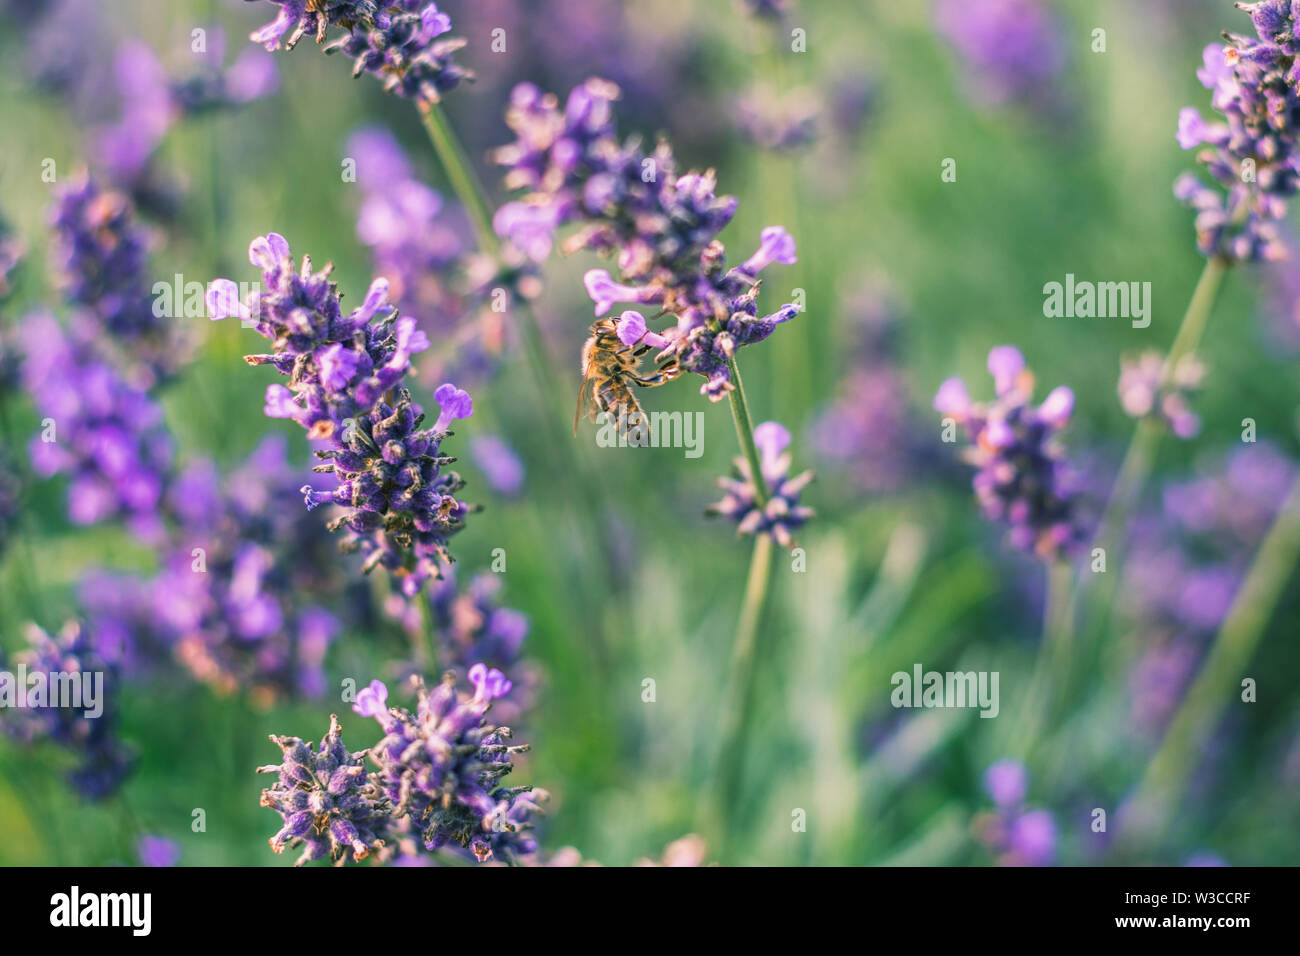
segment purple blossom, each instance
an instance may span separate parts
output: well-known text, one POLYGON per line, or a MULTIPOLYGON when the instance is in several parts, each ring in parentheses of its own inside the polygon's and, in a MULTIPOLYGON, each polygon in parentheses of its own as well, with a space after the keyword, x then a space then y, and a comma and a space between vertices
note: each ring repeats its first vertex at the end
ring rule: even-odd
POLYGON ((283 825, 268 841, 276 854, 301 845, 305 847, 295 865, 329 857, 336 865, 361 860, 384 848, 389 824, 387 800, 364 770, 365 751, 349 753, 343 745, 338 717, 331 715, 329 731, 315 750, 299 738, 271 735, 270 740, 283 751, 282 764, 257 767, 257 772, 278 774, 276 784, 262 791, 261 805, 275 810, 283 818, 283 825))
POLYGON ((180 862, 181 848, 175 841, 162 837, 146 834, 137 841, 137 855, 142 866, 149 867, 167 868, 174 867, 180 862))
POLYGON ((34 625, 27 625, 28 649, 16 655, 13 666, 25 669, 28 678, 26 687, 13 688, 24 695, 21 705, 0 708, 0 727, 25 746, 49 741, 73 753, 77 764, 69 774, 70 786, 88 800, 100 800, 116 791, 133 767, 135 755, 117 739, 119 672, 99 656, 85 632, 76 623, 69 623, 54 637, 34 625), (52 675, 73 675, 87 696, 53 706, 51 683, 52 675), (33 677, 41 675, 40 698, 33 677))
POLYGON ((995 810, 978 815, 975 822, 975 831, 980 840, 997 856, 1000 866, 1049 866, 1055 861, 1057 841, 1056 825, 1050 811, 1026 808, 1025 799, 1028 788, 1028 777, 1022 764, 1005 758, 989 767, 984 778, 985 788, 995 804, 995 810))
POLYGON ((196 461, 171 481, 162 505, 174 521, 160 569, 148 578, 97 571, 83 577, 79 596, 99 653, 119 664, 132 678, 150 676, 172 663, 222 693, 245 692, 261 704, 287 696, 318 698, 325 690, 324 657, 343 626, 336 612, 347 580, 334 559, 333 539, 321 522, 298 507, 303 474, 287 465, 285 439, 276 435, 262 441, 246 461, 222 481, 209 461, 196 461))
POLYGON ((305 35, 312 36, 318 44, 324 42, 328 31, 332 27, 350 28, 375 16, 377 4, 374 0, 329 0, 328 4, 313 0, 267 0, 280 7, 275 20, 251 34, 250 39, 265 46, 269 52, 282 48, 291 49, 305 35))
POLYGON ((972 485, 986 518, 1009 526, 1009 541, 1016 547, 1048 559, 1075 548, 1084 540, 1078 517, 1073 475, 1067 466, 1056 435, 1067 425, 1073 408, 1073 394, 1068 388, 1058 387, 1037 407, 1031 404, 1034 382, 1020 351, 1012 346, 997 346, 989 352, 988 367, 995 384, 996 399, 988 405, 972 402, 964 382, 955 378, 945 381, 937 392, 933 408, 964 427, 971 444, 963 452, 963 458, 977 469, 972 485))
POLYGON ((522 646, 530 628, 529 618, 521 612, 500 604, 501 579, 497 574, 478 573, 462 588, 453 570, 448 568, 443 578, 432 586, 430 594, 431 624, 437 640, 439 668, 468 677, 473 664, 480 663, 491 669, 513 675, 512 688, 493 705, 502 722, 517 726, 535 698, 540 681, 536 666, 522 659, 522 646))
MULTIPOLYGON (((466 392, 446 383, 434 393, 442 409, 433 429, 421 429, 425 416, 404 385, 414 355, 428 348, 429 342, 410 317, 400 317, 387 302, 387 281, 376 278, 361 306, 344 316, 336 285, 329 281, 330 266, 314 273, 306 256, 299 272, 294 271, 288 242, 273 232, 250 243, 249 260, 263 270, 263 288, 243 306, 257 319, 257 331, 272 342, 272 353, 246 357, 250 365, 270 364, 289 378, 289 384, 268 388, 266 412, 273 417, 290 417, 327 446, 315 454, 325 462, 315 470, 335 474, 335 488, 323 491, 306 484, 302 490, 309 509, 325 504, 339 505, 345 512, 329 524, 330 530, 344 530, 343 549, 363 553, 365 572, 380 564, 398 577, 404 594, 414 597, 426 579, 438 576, 440 565, 451 560, 447 539, 462 528, 470 508, 453 496, 464 485, 459 476, 444 467, 452 461, 439 453, 452 420, 472 415, 472 401, 466 392)), ((219 280, 208 289, 216 318, 239 313, 225 300, 229 280, 219 280)))
POLYGON ((456 377, 479 376, 493 369, 508 344, 508 317, 499 296, 504 291, 511 297, 532 298, 541 290, 536 268, 517 256, 501 267, 476 250, 470 241, 468 219, 460 208, 444 203, 442 196, 416 177, 411 163, 395 138, 385 130, 368 126, 350 135, 345 154, 354 160, 362 198, 357 225, 358 238, 371 250, 375 272, 390 281, 389 296, 401 312, 415 317, 430 340, 446 339, 449 344, 421 366, 420 383, 431 386, 454 370, 456 377))
POLYGON ((390 802, 393 821, 412 832, 429 852, 447 846, 462 848, 480 862, 495 860, 510 862, 533 853, 537 845, 531 834, 532 818, 547 794, 527 787, 503 787, 499 781, 513 769, 512 757, 528 748, 508 744, 510 729, 487 724, 485 716, 494 696, 509 690, 509 682, 501 673, 477 664, 470 672, 479 678, 474 697, 458 693, 451 675, 432 691, 418 683, 418 705, 415 713, 397 707, 389 711, 384 737, 370 752, 380 767, 375 779, 390 802))
POLYGON ((473 437, 469 443, 470 456, 483 474, 489 486, 498 494, 512 498, 520 494, 525 478, 525 469, 519 457, 505 441, 496 435, 481 434, 473 437))
POLYGON ((472 78, 472 73, 454 62, 452 55, 466 44, 462 38, 441 38, 452 29, 450 18, 433 3, 422 3, 417 0, 403 0, 399 3, 380 4, 381 10, 368 21, 364 19, 352 26, 349 34, 325 47, 325 53, 341 52, 354 61, 353 76, 368 72, 382 81, 386 91, 414 100, 423 107, 438 103, 442 94, 459 86, 462 81, 472 78))
POLYGON ((1164 423, 1175 436, 1185 439, 1191 438, 1200 432, 1200 418, 1190 408, 1189 395, 1201 388, 1205 375, 1205 367, 1194 355, 1188 354, 1179 359, 1171 373, 1165 358, 1157 351, 1148 351, 1135 358, 1122 358, 1118 389, 1121 404, 1125 412, 1133 418, 1155 417, 1164 423))
POLYGON ((132 203, 123 193, 101 189, 89 176, 82 174, 58 190, 49 218, 55 234, 54 247, 58 283, 67 301, 94 316, 107 336, 99 349, 146 387, 171 375, 185 355, 174 317, 157 314, 147 270, 148 239, 136 222, 132 203))
POLYGON ((939 0, 934 13, 936 30, 958 53, 963 70, 960 86, 971 91, 983 103, 996 106, 1023 102, 1041 111, 1053 111, 1061 99, 1060 81, 1067 62, 1063 29, 1046 5, 1036 0, 982 0, 974 4, 966 0, 939 0))
POLYGON ((760 453, 760 465, 768 493, 766 505, 760 506, 748 459, 743 456, 734 458, 735 472, 733 477, 720 478, 717 483, 725 492, 724 499, 708 508, 708 513, 725 517, 736 522, 738 534, 769 534, 783 549, 793 546, 793 532, 815 514, 814 510, 799 503, 800 492, 813 480, 813 473, 807 470, 792 478, 788 476, 792 457, 785 450, 791 440, 788 430, 777 422, 765 422, 754 428, 754 441, 760 453))
MULTIPOLYGON (((175 186, 161 181, 153 167, 154 157, 165 136, 180 120, 203 113, 242 106, 273 93, 279 82, 273 57, 261 50, 246 50, 228 67, 223 68, 224 36, 218 27, 209 27, 202 68, 188 75, 174 79, 151 47, 136 39, 119 45, 114 56, 111 82, 107 84, 116 95, 113 105, 89 109, 95 164, 115 184, 155 211, 175 214, 175 186), (105 124, 101 116, 115 113, 115 118, 105 124)), ((66 19, 79 19, 73 14, 64 13, 66 19)))
POLYGON ((1204 66, 1196 74, 1211 94, 1211 107, 1222 116, 1222 122, 1206 123, 1195 109, 1185 108, 1179 113, 1177 141, 1184 149, 1206 146, 1197 156, 1219 188, 1209 186, 1192 173, 1185 173, 1174 184, 1175 197, 1196 211, 1197 246, 1204 255, 1231 261, 1255 261, 1282 258, 1286 252, 1278 230, 1289 198, 1297 191, 1297 132, 1300 128, 1300 93, 1295 85, 1300 78, 1300 40, 1296 39, 1297 13, 1289 0, 1269 0, 1237 6, 1250 15, 1258 37, 1224 33, 1226 44, 1209 44, 1203 52, 1204 66))
POLYGON ((352 707, 353 711, 364 717, 370 717, 383 720, 387 713, 386 703, 388 696, 388 690, 385 684, 378 680, 372 680, 369 686, 358 692, 352 707))
POLYGON ((32 468, 40 476, 68 475, 68 513, 73 523, 85 525, 118 518, 126 519, 136 533, 153 540, 161 532, 157 511, 172 458, 171 442, 163 426, 161 409, 144 393, 126 382, 97 352, 101 345, 98 319, 81 311, 66 330, 49 314, 35 313, 24 318, 20 331, 26 352, 21 379, 43 421, 41 433, 29 445, 32 468))
POLYGON ((443 37, 452 29, 450 18, 434 3, 423 0, 331 0, 326 4, 310 0, 269 0, 281 7, 275 19, 249 36, 269 50, 290 49, 305 35, 313 36, 318 44, 325 43, 330 29, 343 29, 346 34, 324 47, 326 53, 341 52, 354 61, 354 77, 368 71, 382 81, 386 90, 413 99, 425 106, 437 103, 442 95, 473 75, 452 60, 452 55, 466 44, 463 40, 443 37))
POLYGON ((999 761, 988 768, 984 777, 985 788, 996 805, 1003 808, 1015 807, 1022 803, 1027 793, 1027 774, 1023 765, 1016 761, 1007 759, 999 761))
POLYGON ((506 187, 523 191, 522 197, 500 208, 494 225, 503 238, 538 259, 550 254, 552 234, 565 223, 578 222, 583 227, 564 244, 567 251, 584 248, 615 257, 621 274, 617 280, 604 270, 590 270, 584 280, 598 317, 620 303, 660 306, 676 323, 658 334, 664 342, 656 361, 674 357, 681 368, 705 377, 701 393, 718 402, 733 388, 729 364, 738 348, 761 341, 800 311, 794 304, 760 317, 757 306, 759 272, 771 264, 796 262, 794 241, 779 225, 763 229, 759 250, 739 267, 727 268, 724 247, 717 237, 733 216, 738 202, 732 197, 717 197, 714 172, 678 174, 671 147, 663 140, 651 154, 643 151, 636 140, 619 143, 611 109, 620 91, 608 81, 592 78, 571 91, 562 110, 557 98, 525 83, 514 89, 506 119, 517 140, 495 151, 495 162, 507 168, 506 187))

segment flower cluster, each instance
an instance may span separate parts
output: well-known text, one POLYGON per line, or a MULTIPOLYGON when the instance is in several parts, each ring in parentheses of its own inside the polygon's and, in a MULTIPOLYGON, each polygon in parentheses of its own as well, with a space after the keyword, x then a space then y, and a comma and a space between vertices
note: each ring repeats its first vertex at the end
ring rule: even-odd
POLYGON ((0 708, 0 723, 8 733, 26 745, 48 740, 73 752, 78 766, 68 774, 71 786, 88 799, 100 799, 114 792, 131 770, 135 757, 116 737, 118 672, 98 655, 80 626, 71 622, 53 637, 34 625, 28 625, 27 638, 31 648, 17 655, 14 663, 27 677, 26 686, 16 684, 12 670, 5 675, 8 689, 0 689, 0 698, 5 698, 5 706, 0 708), (20 704, 7 697, 14 693, 24 695, 20 704), (72 687, 72 696, 55 699, 56 691, 67 694, 72 687))
POLYGON ((996 399, 989 405, 972 402, 962 379, 952 377, 942 384, 934 401, 934 409, 964 426, 971 443, 962 456, 978 470, 972 484, 987 519, 1008 524, 1011 545, 1049 559, 1075 548, 1083 539, 1072 476, 1056 436, 1068 423, 1073 411, 1074 395, 1065 385, 1055 388, 1038 407, 1031 403, 1035 383, 1019 350, 1012 346, 997 346, 988 353, 988 369, 994 380, 996 399))
POLYGON ((1023 765, 1008 759, 989 766, 984 779, 985 788, 996 808, 993 812, 982 814, 975 819, 975 831, 978 838, 996 854, 1000 864, 1007 866, 1047 866, 1054 862, 1056 854, 1057 830, 1052 815, 1046 809, 1030 810, 1024 805, 1028 787, 1028 777, 1023 765))
POLYGON ((792 477, 788 475, 792 457, 784 451, 790 442, 790 432, 777 422, 766 422, 754 428, 754 441, 759 451, 763 483, 766 488, 766 503, 762 501, 747 458, 739 456, 734 459, 735 476, 719 478, 717 483, 725 492, 724 499, 708 508, 708 513, 725 517, 737 523, 738 534, 769 535, 784 549, 793 545, 793 532, 815 514, 812 509, 799 503, 800 492, 814 479, 811 470, 792 477))
POLYGON ((1055 109, 1060 98, 1059 81, 1066 65, 1066 46, 1061 28, 1046 5, 1036 0, 981 0, 977 4, 965 0, 941 0, 934 12, 936 29, 958 54, 964 67, 963 84, 985 103, 996 106, 1020 102, 1045 112, 1055 109))
POLYGON ((343 28, 347 34, 325 47, 325 53, 340 52, 354 60, 354 77, 367 71, 381 80, 386 90, 427 105, 437 103, 442 95, 473 75, 454 61, 451 56, 465 45, 465 40, 444 37, 452 28, 450 19, 435 3, 417 0, 269 0, 281 7, 276 19, 249 36, 268 50, 293 47, 304 35, 313 35, 317 43, 324 43, 331 28, 343 28))
POLYGON ((282 750, 283 763, 258 767, 257 772, 278 774, 276 784, 262 791, 261 805, 273 809, 283 817, 283 827, 268 841, 276 854, 303 844, 304 850, 294 865, 329 857, 336 865, 362 860, 385 846, 389 818, 387 801, 365 771, 365 751, 349 753, 343 743, 338 718, 331 714, 329 730, 316 749, 299 738, 271 735, 270 739, 282 750))
POLYGON ((612 83, 593 78, 571 91, 562 110, 556 97, 524 83, 514 89, 506 120, 518 139, 495 152, 495 161, 507 168, 506 187, 526 191, 520 199, 501 206, 493 222, 498 233, 538 262, 550 253, 557 229, 567 222, 585 223, 566 243, 566 250, 585 248, 616 257, 622 278, 617 281, 605 270, 590 270, 583 281, 600 317, 619 303, 654 306, 677 319, 664 333, 649 331, 641 314, 625 310, 619 321, 619 337, 627 346, 643 343, 659 350, 658 362, 674 356, 680 368, 706 378, 700 392, 717 402, 732 389, 730 364, 737 348, 760 342, 801 310, 789 303, 773 314, 758 315, 759 273, 772 263, 792 264, 797 261, 794 239, 779 225, 762 230, 760 248, 742 264, 727 268, 724 246, 716 237, 732 219, 738 203, 734 197, 716 196, 714 172, 678 174, 671 147, 664 141, 647 154, 635 139, 619 143, 611 106, 620 93, 612 83))
POLYGON ((464 482, 445 466, 455 460, 439 454, 453 420, 473 414, 470 395, 446 383, 435 391, 441 412, 432 429, 423 429, 424 415, 403 384, 412 356, 428 347, 428 340, 410 316, 399 316, 387 302, 387 280, 375 279, 361 307, 344 316, 336 285, 329 280, 330 265, 315 273, 307 256, 296 273, 286 239, 273 233, 253 240, 249 260, 263 269, 264 286, 241 305, 232 282, 219 278, 209 286, 208 301, 213 318, 236 316, 255 322, 257 331, 272 342, 272 353, 247 356, 250 365, 270 364, 289 378, 289 384, 268 385, 265 412, 270 417, 291 418, 328 446, 316 454, 326 462, 314 470, 334 473, 337 485, 331 490, 302 489, 309 508, 328 503, 340 506, 345 513, 330 523, 330 530, 344 530, 343 549, 363 553, 367 572, 379 564, 401 579, 402 592, 413 597, 428 578, 438 576, 440 563, 451 561, 447 539, 462 528, 470 507, 454 497, 464 482))
POLYGON ((1159 351, 1148 351, 1135 358, 1122 358, 1118 389, 1121 404, 1127 414, 1136 419, 1155 415, 1179 438, 1193 438, 1200 430, 1201 420, 1190 408, 1189 395, 1201 388, 1205 375, 1205 366, 1192 354, 1184 355, 1171 367, 1159 351))
POLYGON ((487 483, 494 492, 508 498, 517 497, 521 492, 525 479, 525 467, 516 452, 499 436, 492 434, 479 434, 470 440, 469 447, 471 459, 482 473, 487 483))
POLYGON ((54 256, 57 263, 59 284, 67 301, 96 317, 106 335, 100 346, 145 387, 171 375, 182 357, 177 327, 170 316, 159 316, 155 312, 147 266, 148 243, 142 228, 136 223, 132 203, 122 192, 102 189, 85 173, 57 191, 50 221, 55 233, 54 256))
POLYGON ((489 724, 485 717, 493 699, 508 694, 512 684, 501 672, 479 663, 470 668, 468 677, 476 689, 473 696, 457 692, 455 678, 450 673, 432 692, 417 680, 418 705, 414 714, 403 708, 384 709, 388 691, 378 680, 358 695, 354 711, 377 719, 386 735, 370 752, 379 769, 374 778, 390 803, 395 824, 408 829, 429 852, 448 845, 469 851, 478 862, 496 860, 512 862, 537 850, 531 823, 547 793, 527 787, 503 787, 499 781, 513 770, 512 757, 528 748, 508 744, 510 729, 489 724))
POLYGON ((1175 196, 1196 211, 1196 230, 1201 253, 1235 262, 1282 258, 1286 251, 1277 226, 1285 217, 1287 199, 1296 193, 1298 180, 1297 136, 1300 131, 1300 59, 1299 20, 1290 0, 1269 0, 1237 5, 1251 16, 1258 38, 1225 33, 1227 44, 1211 44, 1204 49, 1204 67, 1196 72, 1199 80, 1212 92, 1211 106, 1224 117, 1222 122, 1207 123, 1193 107, 1184 108, 1179 115, 1177 140, 1184 149, 1207 146, 1198 156, 1221 189, 1207 185, 1192 173, 1184 173, 1174 185, 1175 196))
POLYGON ((85 313, 77 314, 66 331, 51 314, 39 312, 27 316, 21 325, 27 353, 22 368, 22 381, 43 420, 42 431, 30 443, 31 466, 41 476, 69 475, 68 508, 72 522, 88 524, 121 517, 141 536, 155 539, 162 529, 157 510, 172 457, 171 440, 163 426, 161 408, 144 392, 127 383, 99 353, 102 344, 98 320, 85 313))

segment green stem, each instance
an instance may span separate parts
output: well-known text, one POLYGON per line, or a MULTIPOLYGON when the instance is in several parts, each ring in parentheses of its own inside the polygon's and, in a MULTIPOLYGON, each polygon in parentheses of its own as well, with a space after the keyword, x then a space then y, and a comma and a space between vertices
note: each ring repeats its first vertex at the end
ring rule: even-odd
POLYGON ((414 662, 420 670, 427 678, 436 679, 437 675, 429 674, 427 669, 434 663, 431 648, 431 637, 433 622, 433 618, 428 589, 422 587, 417 597, 417 607, 419 612, 420 622, 419 630, 413 641, 414 646, 413 650, 414 662))
MULTIPOLYGON (((505 269, 500 240, 492 226, 491 204, 485 190, 441 108, 437 104, 421 105, 420 114, 425 128, 455 193, 469 215, 479 248, 496 262, 499 269, 505 269)), ((535 316, 524 300, 516 298, 517 313, 522 317, 519 326, 526 356, 544 400, 553 407, 560 407, 559 383, 547 358, 544 341, 535 316)))
POLYGON ((769 535, 760 533, 755 541, 735 636, 731 666, 731 688, 728 707, 722 726, 722 746, 718 766, 719 789, 718 802, 719 823, 723 840, 722 854, 726 854, 739 821, 738 802, 744 775, 744 766, 756 695, 756 653, 758 628, 767 594, 772 564, 773 542, 769 535))
MULTIPOLYGON (((1085 591, 1093 596, 1091 606, 1101 610, 1090 629, 1095 636, 1103 633, 1110 612, 1121 563, 1118 547, 1120 536, 1154 467, 1158 447, 1165 431, 1165 425, 1155 417, 1146 417, 1138 422, 1101 517, 1093 547, 1102 549, 1107 565, 1106 582, 1094 592, 1089 579, 1098 575, 1085 575, 1076 589, 1066 613, 1072 621, 1075 616, 1075 608, 1085 591)), ((1168 382, 1178 361, 1199 346, 1229 263, 1215 256, 1207 261, 1163 364, 1162 384, 1168 382)))
MULTIPOLYGON (((1139 422, 1111 493, 1099 527, 1099 543, 1109 551, 1115 536, 1122 527, 1137 500, 1154 464, 1155 452, 1165 429, 1157 420, 1146 418, 1139 422)), ((1216 257, 1207 261, 1164 363, 1163 380, 1167 383, 1178 360, 1196 349, 1202 337, 1228 265, 1225 260, 1216 257)))
POLYGON ((1132 811, 1124 826, 1153 837, 1163 827, 1176 807, 1184 784, 1228 702, 1239 692, 1241 682, 1300 553, 1300 478, 1295 479, 1224 620, 1196 680, 1183 699, 1156 754, 1150 762, 1131 805, 1132 811))
MULTIPOLYGON (((717 809, 723 838, 722 853, 726 853, 739 820, 736 806, 743 783, 744 762, 753 716, 757 677, 756 654, 758 631, 769 587, 774 542, 770 535, 760 532, 756 536, 733 645, 729 702, 722 727, 722 748, 718 765, 719 792, 717 809)), ((760 456, 754 440, 752 421, 738 365, 733 357, 728 363, 734 388, 728 393, 738 440, 748 464, 758 507, 765 509, 770 496, 762 470, 760 456)))
POLYGON ((463 148, 438 103, 420 106, 421 119, 455 192, 467 211, 480 248, 486 254, 500 261, 500 241, 492 226, 489 201, 485 189, 466 156, 463 148))
POLYGON ((734 387, 729 393, 730 405, 739 442, 748 464, 757 502, 760 508, 766 508, 769 498, 769 493, 762 470, 760 457, 754 440, 752 422, 738 365, 734 357, 728 362, 732 383, 734 387))
MULTIPOLYGON (((440 106, 436 104, 421 104, 420 109, 421 120, 456 196, 467 211, 480 251, 492 258, 503 273, 507 267, 502 257, 502 245, 492 225, 492 207, 486 191, 440 106)), ((536 317, 526 301, 516 295, 513 300, 526 361, 545 411, 550 412, 563 406, 562 385, 547 355, 544 339, 536 317)), ((576 503, 575 512, 586 530, 586 541, 601 542, 606 536, 599 523, 604 513, 608 493, 602 483, 587 480, 595 471, 587 457, 591 453, 583 446, 577 452, 590 467, 578 469, 580 482, 562 481, 559 487, 576 503)), ((593 582, 593 587, 581 589, 590 620, 595 616, 594 596, 613 586, 608 562, 589 559, 579 561, 585 578, 593 567, 594 574, 603 578, 604 583, 593 582)), ((603 633, 597 626, 582 628, 589 639, 598 667, 608 669, 608 656, 603 633)), ((543 417, 551 446, 556 449, 564 447, 567 436, 552 414, 544 413, 543 417)))
POLYGON ((1053 697, 1061 694, 1068 680, 1072 648, 1071 603, 1072 566, 1065 560, 1057 560, 1045 565, 1046 585, 1042 638, 1024 706, 1013 751, 1022 758, 1027 757, 1037 744, 1044 728, 1050 726, 1049 716, 1055 709, 1051 703, 1053 697))

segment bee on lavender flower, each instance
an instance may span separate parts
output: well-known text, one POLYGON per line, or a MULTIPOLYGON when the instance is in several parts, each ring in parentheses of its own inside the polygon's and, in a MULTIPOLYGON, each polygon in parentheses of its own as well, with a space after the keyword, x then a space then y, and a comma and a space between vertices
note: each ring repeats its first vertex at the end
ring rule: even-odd
POLYGON ((629 386, 654 387, 667 383, 682 374, 675 358, 659 363, 652 374, 641 375, 640 360, 651 349, 651 345, 639 342, 625 344, 619 333, 619 321, 608 317, 591 325, 591 335, 584 344, 581 355, 582 378, 574 420, 575 436, 584 406, 589 409, 589 420, 594 421, 601 412, 622 417, 619 423, 620 430, 642 418, 642 412, 638 401, 629 386))

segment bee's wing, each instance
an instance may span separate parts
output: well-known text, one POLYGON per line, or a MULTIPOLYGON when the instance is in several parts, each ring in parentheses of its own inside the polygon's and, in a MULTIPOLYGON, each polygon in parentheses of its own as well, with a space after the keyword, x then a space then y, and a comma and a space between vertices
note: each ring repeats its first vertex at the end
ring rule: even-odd
POLYGON ((580 387, 575 412, 573 423, 573 431, 575 436, 577 435, 579 423, 584 407, 589 403, 589 394, 594 378, 590 371, 584 373, 580 387))

